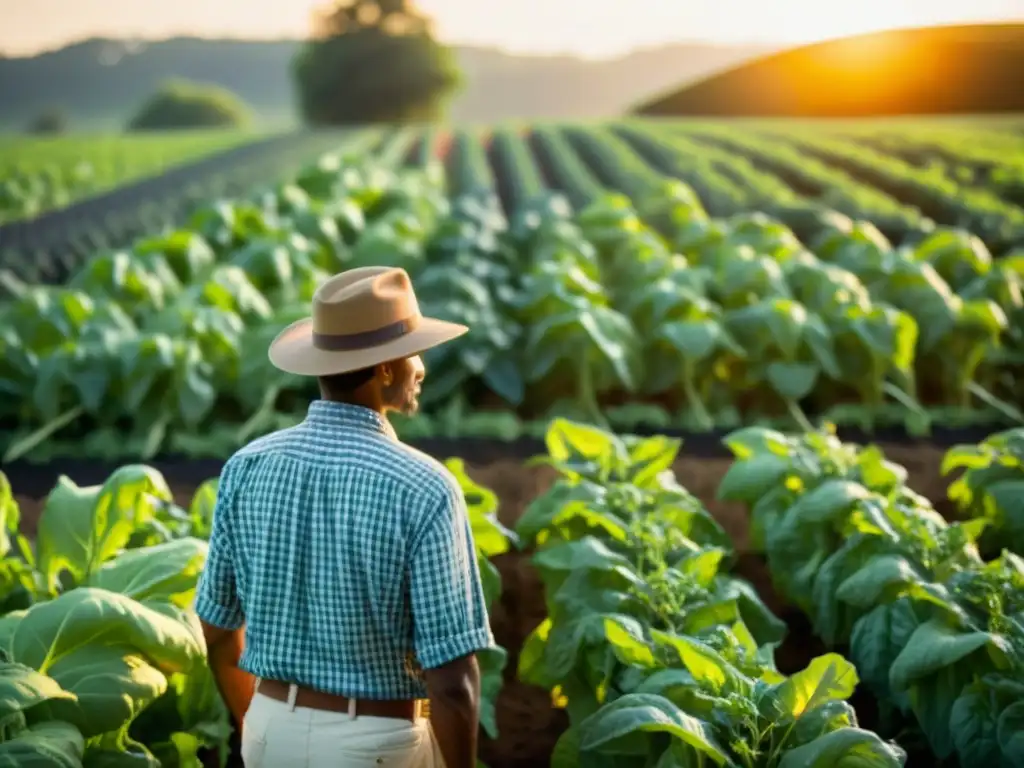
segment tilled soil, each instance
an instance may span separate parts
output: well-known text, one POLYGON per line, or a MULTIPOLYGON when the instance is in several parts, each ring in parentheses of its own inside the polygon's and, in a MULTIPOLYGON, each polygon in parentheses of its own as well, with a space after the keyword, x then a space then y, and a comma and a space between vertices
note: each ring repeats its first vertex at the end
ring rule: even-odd
MULTIPOLYGON (((546 613, 542 589, 528 552, 514 551, 495 558, 503 580, 503 595, 492 608, 492 624, 497 642, 509 651, 506 682, 498 702, 497 714, 500 737, 497 741, 483 740, 480 758, 492 768, 537 768, 547 765, 553 746, 566 725, 565 712, 552 708, 549 692, 519 683, 516 679, 519 650, 528 634, 542 621, 546 613)), ((739 554, 735 572, 750 581, 771 609, 788 623, 792 632, 778 652, 779 670, 789 673, 805 667, 810 659, 824 650, 812 633, 806 619, 796 610, 782 602, 776 594, 763 559, 749 551, 747 514, 740 506, 715 501, 716 490, 731 462, 729 458, 690 457, 683 456, 674 467, 678 480, 701 500, 733 539, 739 554)), ((526 467, 519 458, 505 459, 488 456, 489 461, 481 465, 467 459, 467 470, 475 481, 495 491, 500 501, 499 517, 506 526, 513 527, 531 500, 549 488, 555 476, 549 467, 526 467)), ((905 445, 881 445, 888 458, 908 468, 910 486, 933 501, 937 509, 949 518, 952 509, 945 499, 949 480, 938 475, 944 448, 927 444, 905 445)), ((14 491, 21 506, 23 530, 33 536, 43 500, 19 495, 16 481, 14 491)), ((187 505, 199 482, 193 471, 186 480, 176 479, 172 470, 162 468, 179 504, 187 505)))

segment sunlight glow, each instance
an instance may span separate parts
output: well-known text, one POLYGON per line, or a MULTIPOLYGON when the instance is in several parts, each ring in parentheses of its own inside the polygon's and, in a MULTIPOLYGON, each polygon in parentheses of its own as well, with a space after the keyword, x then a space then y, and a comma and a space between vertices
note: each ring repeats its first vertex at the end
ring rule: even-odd
MULTIPOLYGON (((685 41, 796 44, 895 27, 994 21, 1024 21, 1024 0, 751 0, 418 0, 421 7, 436 19, 436 27, 443 38, 457 44, 496 46, 517 53, 566 53, 597 57, 620 55, 632 49, 685 41)), ((229 37, 269 38, 296 37, 309 34, 313 10, 324 4, 321 0, 149 0, 0 0, 0 51, 18 55, 93 35, 158 38, 181 34, 229 37)))

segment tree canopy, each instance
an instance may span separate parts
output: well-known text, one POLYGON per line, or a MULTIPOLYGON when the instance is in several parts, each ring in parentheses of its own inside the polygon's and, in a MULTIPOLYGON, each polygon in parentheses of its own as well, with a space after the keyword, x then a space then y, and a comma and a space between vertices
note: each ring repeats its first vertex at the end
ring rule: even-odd
POLYGON ((218 86, 175 80, 167 83, 145 102, 128 123, 127 130, 132 131, 188 129, 196 128, 239 127, 250 121, 249 109, 235 94, 218 86))
POLYGON ((312 125, 332 125, 423 120, 439 117, 461 80, 452 52, 435 39, 430 21, 407 0, 338 0, 315 19, 313 39, 306 44, 295 60, 293 69, 303 118, 312 125))

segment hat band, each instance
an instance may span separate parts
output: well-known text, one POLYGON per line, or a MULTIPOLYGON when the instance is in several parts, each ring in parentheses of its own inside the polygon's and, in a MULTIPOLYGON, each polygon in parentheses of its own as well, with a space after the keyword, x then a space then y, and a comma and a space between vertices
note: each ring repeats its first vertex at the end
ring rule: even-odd
POLYGON ((311 337, 315 348, 325 351, 356 351, 376 347, 400 338, 413 331, 418 324, 419 316, 409 318, 392 323, 370 331, 348 334, 325 334, 313 332, 311 337))

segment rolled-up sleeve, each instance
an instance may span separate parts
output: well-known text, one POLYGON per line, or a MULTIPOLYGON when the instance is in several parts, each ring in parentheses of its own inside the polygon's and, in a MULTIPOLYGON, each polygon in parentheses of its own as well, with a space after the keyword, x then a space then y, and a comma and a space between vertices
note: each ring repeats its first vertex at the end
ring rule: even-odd
POLYGON ((224 466, 218 487, 206 563, 198 581, 194 609, 202 621, 224 629, 235 630, 244 623, 244 615, 237 591, 230 524, 234 492, 232 481, 232 471, 230 462, 224 466))
POLYGON ((412 543, 410 554, 410 587, 416 655, 422 667, 429 669, 438 667, 469 654, 492 646, 493 642, 469 520, 461 490, 449 489, 431 504, 418 534, 412 543))

